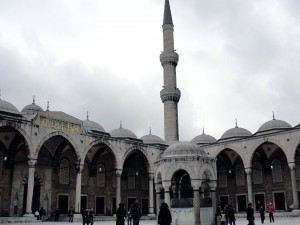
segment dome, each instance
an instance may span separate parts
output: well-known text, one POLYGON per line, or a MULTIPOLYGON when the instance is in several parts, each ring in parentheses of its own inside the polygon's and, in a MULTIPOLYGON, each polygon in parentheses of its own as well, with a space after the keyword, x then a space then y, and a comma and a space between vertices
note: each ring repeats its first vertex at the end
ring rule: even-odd
POLYGON ((238 127, 238 126, 235 127, 230 129, 225 132, 221 137, 221 139, 238 138, 248 137, 252 136, 252 133, 246 129, 238 127))
POLYGON ((163 156, 164 157, 184 156, 206 156, 206 154, 204 150, 199 146, 190 142, 186 141, 180 141, 172 144, 164 151, 163 156))
POLYGON ((119 138, 125 138, 138 139, 136 135, 131 131, 127 129, 122 128, 122 126, 120 126, 120 128, 112 130, 109 134, 112 136, 110 137, 119 138))
POLYGON ((144 136, 140 138, 143 142, 145 144, 165 144, 164 140, 158 136, 154 135, 150 133, 150 134, 144 136))
POLYGON ((257 132, 260 133, 260 132, 264 132, 274 130, 282 130, 292 128, 292 126, 288 123, 284 121, 280 120, 276 120, 274 117, 273 119, 265 123, 259 128, 257 132))
POLYGON ((17 108, 12 104, 4 100, 0 99, 0 111, 6 112, 8 113, 19 114, 19 112, 17 108))
POLYGON ((24 107, 21 112, 25 113, 30 112, 36 112, 43 111, 43 110, 39 105, 35 104, 35 101, 33 101, 33 103, 24 107))
POLYGON ((84 122, 83 120, 83 126, 86 131, 92 131, 101 132, 105 132, 104 128, 99 124, 96 122, 92 121, 88 119, 87 118, 84 122))
POLYGON ((197 144, 206 144, 215 143, 217 141, 213 136, 209 135, 208 135, 203 132, 202 134, 195 137, 191 140, 192 143, 197 144))

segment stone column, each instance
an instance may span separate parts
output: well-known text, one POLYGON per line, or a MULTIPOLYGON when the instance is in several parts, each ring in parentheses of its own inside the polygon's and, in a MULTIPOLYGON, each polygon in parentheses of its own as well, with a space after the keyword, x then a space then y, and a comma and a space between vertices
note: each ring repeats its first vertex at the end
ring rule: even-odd
POLYGON ((202 224, 201 223, 200 218, 200 200, 199 187, 195 186, 194 188, 193 186, 194 199, 193 197, 194 209, 194 219, 195 223, 193 224, 198 225, 202 224))
POLYGON ((164 190, 164 202, 168 204, 169 208, 171 208, 171 204, 170 193, 171 182, 169 181, 163 181, 163 185, 162 183, 164 190))
POLYGON ((34 217, 32 210, 32 201, 33 197, 34 183, 35 165, 37 161, 36 159, 30 159, 28 162, 29 169, 28 176, 28 184, 27 195, 26 210, 26 214, 23 216, 34 217))
POLYGON ((149 211, 148 209, 149 214, 148 215, 150 216, 154 216, 154 195, 153 184, 154 176, 153 174, 149 174, 149 211))
POLYGON ((119 204, 120 202, 121 204, 121 178, 122 170, 117 170, 116 173, 116 209, 118 208, 119 204))
POLYGON ((297 188, 297 184, 295 170, 295 166, 296 166, 294 162, 293 163, 289 163, 290 172, 291 172, 292 189, 293 197, 293 201, 294 209, 299 209, 299 204, 298 200, 299 201, 297 188))
POLYGON ((253 204, 254 206, 253 199, 252 183, 252 168, 247 168, 245 169, 247 176, 247 182, 248 198, 248 202, 253 204))
POLYGON ((210 190, 212 201, 213 214, 211 220, 212 218, 212 223, 213 225, 214 221, 216 213, 217 202, 216 195, 216 190, 217 182, 215 181, 211 181, 210 184, 210 190))
POLYGON ((82 186, 81 178, 82 178, 81 174, 83 167, 83 165, 79 165, 81 164, 77 165, 76 166, 76 170, 77 174, 76 181, 76 187, 75 204, 75 212, 78 214, 80 214, 81 208, 81 184, 82 186))
POLYGON ((161 197, 160 199, 161 192, 161 188, 162 188, 161 184, 156 184, 155 188, 156 192, 156 214, 158 217, 159 210, 161 203, 161 197))

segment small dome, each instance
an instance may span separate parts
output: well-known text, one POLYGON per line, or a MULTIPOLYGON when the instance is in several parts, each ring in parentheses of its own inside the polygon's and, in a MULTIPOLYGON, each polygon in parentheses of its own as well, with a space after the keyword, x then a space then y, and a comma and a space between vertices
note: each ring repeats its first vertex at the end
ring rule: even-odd
POLYGON ((21 112, 24 113, 29 113, 27 112, 33 113, 31 112, 37 113, 35 112, 43 111, 43 110, 40 106, 35 104, 35 102, 33 102, 33 103, 24 107, 21 112))
POLYGON ((88 119, 87 118, 84 122, 83 120, 83 126, 86 131, 92 131, 101 132, 105 132, 104 128, 99 124, 96 122, 92 121, 88 119))
POLYGON ((204 150, 199 146, 190 142, 186 141, 180 141, 172 144, 164 151, 163 156, 163 157, 190 156, 206 156, 206 154, 204 150))
POLYGON ((257 133, 270 131, 279 130, 283 130, 288 129, 293 127, 288 123, 284 121, 275 119, 274 117, 273 119, 265 123, 258 129, 257 133))
POLYGON ((191 140, 192 143, 197 144, 206 144, 215 143, 217 141, 213 136, 205 134, 203 130, 203 133, 202 134, 195 137, 191 140))
POLYGON ((17 108, 12 104, 4 100, 0 99, 0 111, 6 112, 8 113, 19 114, 19 112, 17 108))
POLYGON ((158 136, 154 135, 150 133, 150 134, 144 136, 140 138, 143 142, 143 143, 148 144, 165 144, 164 140, 158 136))
POLYGON ((238 127, 238 126, 235 127, 228 130, 222 135, 220 140, 224 139, 237 138, 249 137, 252 136, 252 133, 246 129, 238 127))
POLYGON ((123 138, 138 139, 136 135, 131 131, 127 129, 122 128, 122 126, 119 127, 121 128, 115 129, 113 130, 109 133, 111 137, 118 138, 123 138))

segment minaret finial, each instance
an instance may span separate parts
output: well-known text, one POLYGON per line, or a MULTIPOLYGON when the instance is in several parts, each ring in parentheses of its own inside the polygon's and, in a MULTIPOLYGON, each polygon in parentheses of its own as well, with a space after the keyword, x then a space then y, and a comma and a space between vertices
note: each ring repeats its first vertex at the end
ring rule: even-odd
POLYGON ((122 119, 120 122, 120 128, 122 128, 122 119))
POLYGON ((236 118, 235 120, 235 124, 236 126, 234 127, 238 128, 238 123, 236 118))
POLYGON ((149 127, 149 133, 151 136, 152 132, 151 134, 152 130, 151 132, 151 127, 149 127))
POLYGON ((205 133, 204 126, 203 128, 203 134, 202 132, 203 136, 205 133))
POLYGON ((35 104, 35 95, 33 95, 33 104, 35 104))
POLYGON ((89 111, 87 111, 87 120, 89 120, 89 111))
POLYGON ((47 111, 49 111, 49 101, 47 101, 47 111))
POLYGON ((273 110, 272 113, 273 120, 275 120, 275 115, 273 110))
POLYGON ((164 12, 163 25, 168 24, 173 25, 172 16, 170 6, 169 0, 165 0, 164 12))

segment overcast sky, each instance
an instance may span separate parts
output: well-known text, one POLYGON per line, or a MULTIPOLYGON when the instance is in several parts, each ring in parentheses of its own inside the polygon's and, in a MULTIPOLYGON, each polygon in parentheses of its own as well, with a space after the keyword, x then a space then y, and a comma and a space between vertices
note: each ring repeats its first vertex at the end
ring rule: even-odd
MULTIPOLYGON (((0 87, 3 99, 12 103, 20 110, 26 105, 32 103, 32 96, 36 95, 36 103, 46 110, 47 101, 50 101, 50 110, 63 111, 82 120, 86 119, 86 111, 89 111, 90 119, 100 123, 107 132, 118 127, 121 119, 124 127, 131 130, 140 137, 148 133, 151 126, 152 133, 163 137, 163 107, 159 93, 163 84, 163 70, 158 59, 162 49, 162 27, 164 0, 22 0, 0 0, 0 87)), ((246 128, 253 133, 265 122, 272 119, 273 110, 277 119, 285 120, 295 127, 300 121, 300 62, 300 0, 170 0, 175 32, 175 47, 180 57, 177 69, 177 84, 182 93, 179 105, 180 140, 190 140, 195 136, 202 133, 202 126, 210 134, 219 139, 224 132, 234 126, 236 118, 240 127, 246 128)))

